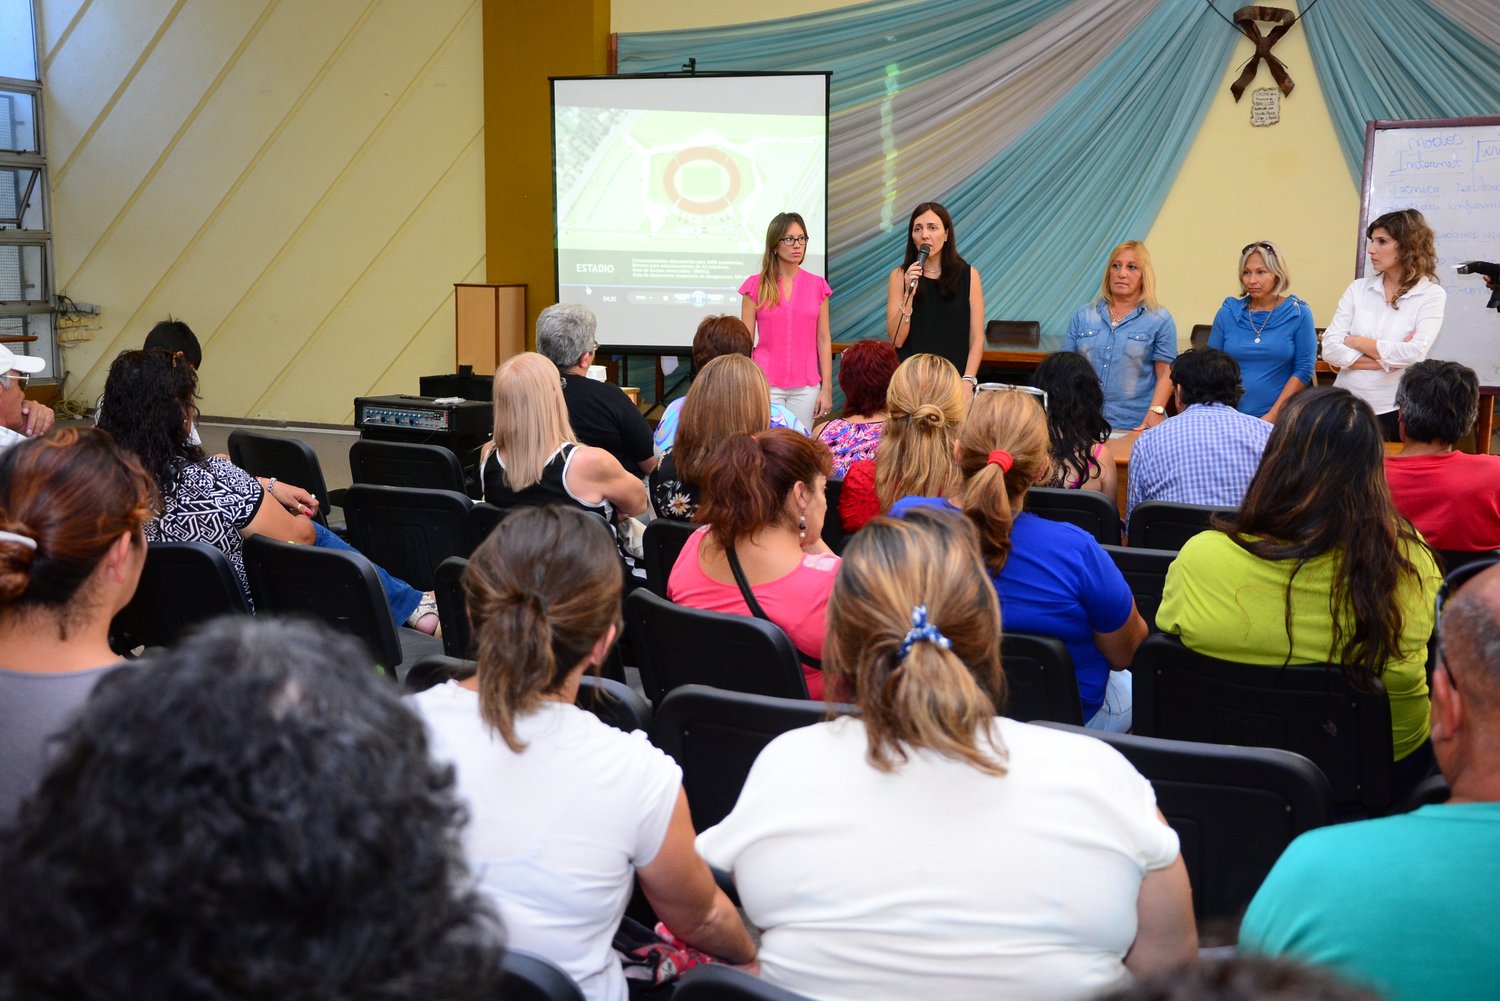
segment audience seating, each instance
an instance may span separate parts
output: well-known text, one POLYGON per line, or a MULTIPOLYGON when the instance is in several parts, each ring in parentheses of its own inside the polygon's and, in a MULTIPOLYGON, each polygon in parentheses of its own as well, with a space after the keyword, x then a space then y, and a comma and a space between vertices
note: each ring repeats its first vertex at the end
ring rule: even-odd
POLYGON ((465 557, 451 556, 439 563, 433 575, 433 588, 438 606, 438 612, 444 653, 454 658, 469 658, 473 654, 470 625, 461 580, 468 561, 465 557))
POLYGON ((142 573, 130 603, 116 615, 110 631, 112 649, 123 655, 138 647, 170 646, 189 628, 222 614, 248 614, 250 610, 238 578, 225 553, 203 542, 148 542, 142 573))
POLYGON ((1237 920, 1286 846, 1299 834, 1333 821, 1333 794, 1326 777, 1314 763, 1298 753, 1270 748, 1240 747, 1103 732, 1045 722, 1049 727, 1101 739, 1117 749, 1152 783, 1159 808, 1179 837, 1193 892, 1194 912, 1199 921, 1222 919, 1237 920))
POLYGON ((695 523, 672 519, 656 518, 646 526, 643 536, 643 559, 646 576, 646 586, 655 594, 663 598, 667 598, 667 581, 678 556, 690 536, 701 526, 695 523))
POLYGON ((1340 817, 1381 813, 1391 805, 1390 772, 1393 754, 1389 700, 1377 679, 1371 692, 1356 692, 1347 684, 1338 665, 1252 665, 1219 660, 1191 651, 1178 638, 1159 633, 1148 637, 1137 652, 1133 674, 1134 732, 1142 735, 1219 744, 1278 748, 1302 754, 1317 764, 1328 778, 1340 817))
POLYGON ((1122 574, 1134 597, 1137 608, 1152 632, 1157 632, 1156 617, 1162 598, 1167 570, 1177 555, 1177 551, 1106 545, 1104 548, 1122 574))
MULTIPOLYGON (((735 804, 753 762, 764 747, 780 734, 819 722, 828 714, 826 704, 801 698, 781 698, 726 690, 697 684, 676 688, 657 704, 651 741, 676 761, 683 771, 683 782, 695 829, 701 831, 723 820, 735 804)), ((835 711, 852 712, 852 706, 839 706, 835 711)))
POLYGON ((1203 505, 1194 505, 1152 500, 1140 503, 1131 511, 1127 531, 1128 545, 1133 548, 1145 548, 1178 551, 1188 539, 1200 532, 1211 529, 1210 520, 1217 515, 1235 514, 1235 508, 1203 505))
POLYGON ((470 489, 457 456, 448 448, 440 445, 396 442, 360 439, 351 446, 349 456, 352 483, 416 488, 450 490, 469 495, 470 489))
POLYGON ((759 977, 726 965, 707 964, 694 967, 681 978, 673 994, 674 1001, 810 1001, 805 996, 774 985, 759 977))
POLYGON ((1023 509, 1046 519, 1073 524, 1081 528, 1103 545, 1118 545, 1121 537, 1119 512, 1114 499, 1092 490, 1033 487, 1026 492, 1023 509))
POLYGON ((1025 722, 1045 720, 1082 725, 1081 708, 1076 672, 1066 645, 1055 638, 1006 631, 1001 639, 1001 659, 1007 682, 1007 703, 1001 714, 1025 722))
POLYGON ((474 504, 469 513, 467 524, 467 548, 471 554, 488 536, 493 529, 501 522, 511 509, 504 509, 480 500, 474 504))
MULTIPOLYGON (((585 673, 581 679, 575 704, 610 725, 625 732, 640 731, 649 733, 652 726, 651 707, 641 695, 622 682, 585 673)), ((415 694, 451 680, 460 680, 472 676, 476 669, 475 660, 440 654, 432 654, 421 658, 411 665, 403 681, 403 686, 409 694, 415 694)))
POLYGON ((1463 551, 1459 550, 1434 550, 1440 560, 1442 572, 1446 575, 1451 573, 1472 563, 1495 560, 1500 554, 1500 550, 1463 551))
POLYGON ((429 654, 418 659, 411 664, 401 684, 409 694, 416 694, 451 680, 460 680, 473 674, 476 668, 475 660, 444 654, 429 654))
POLYGON ((474 501, 460 491, 354 483, 344 494, 344 509, 349 542, 374 563, 423 592, 434 589, 434 571, 445 558, 469 554, 467 520, 474 501))
POLYGON ((1212 330, 1212 324, 1195 324, 1192 328, 1190 334, 1190 343, 1192 348, 1203 348, 1208 346, 1208 340, 1212 330))
POLYGON ((229 432, 228 449, 231 462, 257 477, 273 477, 300 487, 313 494, 319 505, 316 520, 329 528, 330 497, 319 461, 310 446, 300 439, 271 436, 240 429, 229 432))
POLYGON ((507 947, 502 960, 503 975, 499 995, 505 1001, 584 1001, 584 997, 578 986, 558 966, 545 959, 507 947))
POLYGON ((780 697, 806 699, 808 695, 798 655, 786 633, 773 623, 750 616, 706 611, 677 605, 645 589, 636 589, 625 598, 626 626, 647 696, 657 705, 670 690, 685 684, 707 684, 726 689, 780 697))
POLYGON ((829 477, 825 483, 825 492, 826 510, 821 533, 822 540, 833 552, 841 554, 851 534, 846 531, 838 513, 839 503, 844 482, 842 478, 829 477))
POLYGON ((388 602, 371 563, 361 555, 340 550, 282 542, 255 535, 244 542, 244 561, 258 612, 281 615, 310 615, 364 641, 375 664, 396 675, 398 665, 441 650, 439 639, 396 626, 388 602))

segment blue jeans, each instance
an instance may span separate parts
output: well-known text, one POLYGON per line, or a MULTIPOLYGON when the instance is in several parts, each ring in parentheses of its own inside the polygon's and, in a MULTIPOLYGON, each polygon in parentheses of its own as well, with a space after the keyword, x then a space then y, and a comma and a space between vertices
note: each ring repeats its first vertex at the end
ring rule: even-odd
POLYGON ((1133 723, 1133 678, 1128 670, 1112 670, 1109 675, 1103 704, 1096 714, 1084 724, 1087 728, 1120 733, 1129 733, 1133 723))
MULTIPOLYGON (((410 585, 392 576, 372 561, 372 565, 384 591, 397 626, 402 626, 416 609, 423 595, 410 585)), ((319 547, 343 550, 349 552, 359 552, 322 524, 314 522, 316 536, 314 544, 319 547)))

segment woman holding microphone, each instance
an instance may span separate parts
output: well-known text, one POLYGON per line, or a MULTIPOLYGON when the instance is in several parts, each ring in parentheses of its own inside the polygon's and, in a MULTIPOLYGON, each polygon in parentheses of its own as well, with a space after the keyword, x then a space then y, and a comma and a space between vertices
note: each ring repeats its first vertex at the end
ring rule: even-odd
POLYGON ((971 386, 975 386, 984 346, 984 310, 980 273, 958 255, 951 217, 941 203, 923 202, 912 211, 903 265, 889 275, 885 329, 902 362, 915 354, 930 353, 948 359, 971 386))
POLYGON ((746 279, 738 289, 742 296, 742 320, 755 340, 753 359, 766 374, 772 403, 784 405, 809 429, 832 411, 832 366, 828 300, 833 292, 825 279, 801 268, 809 240, 803 218, 793 211, 776 214, 768 226, 761 272, 746 279))

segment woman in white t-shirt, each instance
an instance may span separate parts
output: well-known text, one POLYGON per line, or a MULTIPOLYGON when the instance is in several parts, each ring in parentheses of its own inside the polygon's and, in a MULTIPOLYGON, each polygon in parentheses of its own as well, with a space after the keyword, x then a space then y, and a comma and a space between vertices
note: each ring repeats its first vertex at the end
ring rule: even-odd
POLYGON ((681 941, 734 963, 753 963, 755 949, 739 917, 693 849, 693 831, 678 766, 637 732, 626 735, 574 705, 582 674, 600 663, 617 637, 622 579, 614 543, 601 520, 575 507, 525 507, 506 518, 472 556, 463 580, 477 650, 477 674, 425 691, 415 698, 432 731, 434 757, 453 761, 471 819, 464 833, 465 850, 482 889, 494 900, 506 928, 509 947, 544 956, 568 972, 591 1001, 625 1001, 627 984, 611 944, 636 876, 660 919, 681 941))
POLYGON ((877 517, 850 541, 833 591, 824 664, 832 685, 854 692, 859 714, 785 733, 760 753, 731 815, 699 836, 697 849, 712 865, 732 871, 748 919, 762 930, 759 962, 764 978, 820 1001, 932 998, 1073 1001, 1122 984, 1130 973, 1141 974, 1193 962, 1197 951, 1190 891, 1176 836, 1159 815, 1151 787, 1123 757, 1102 741, 999 718, 1006 685, 998 656, 1000 623, 996 595, 980 563, 974 530, 955 515, 918 508, 901 520, 877 517))

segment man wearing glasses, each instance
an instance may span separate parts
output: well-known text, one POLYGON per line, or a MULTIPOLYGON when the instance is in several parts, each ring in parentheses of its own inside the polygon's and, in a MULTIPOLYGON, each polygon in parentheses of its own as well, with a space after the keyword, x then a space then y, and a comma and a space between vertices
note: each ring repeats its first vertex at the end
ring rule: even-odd
POLYGON ((1495 997, 1500 980, 1500 951, 1494 939, 1500 883, 1500 562, 1471 563, 1449 577, 1438 596, 1437 666, 1432 679, 1431 742, 1438 765, 1452 790, 1449 801, 1380 819, 1325 827, 1297 838, 1276 864, 1249 907, 1240 934, 1240 950, 1291 957, 1323 965, 1376 988, 1387 1001, 1448 1001, 1495 997))
POLYGON ((41 372, 46 363, 44 358, 13 354, 6 345, 0 345, 0 388, 0 452, 27 438, 45 435, 51 428, 55 419, 53 411, 44 405, 26 400, 24 392, 31 375, 41 372))

